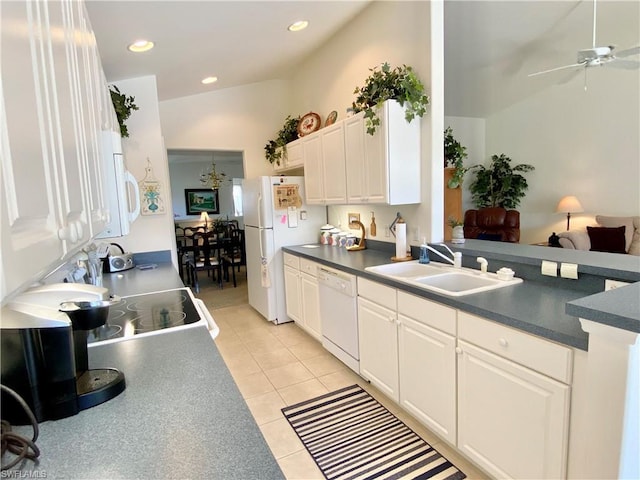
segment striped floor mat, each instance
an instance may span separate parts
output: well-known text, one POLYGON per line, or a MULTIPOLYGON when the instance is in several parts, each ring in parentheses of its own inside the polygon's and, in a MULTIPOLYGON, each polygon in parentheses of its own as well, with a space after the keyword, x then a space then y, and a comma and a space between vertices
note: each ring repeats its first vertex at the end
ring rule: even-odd
POLYGON ((293 428, 326 478, 330 480, 405 479, 465 479, 465 475, 359 386, 354 385, 298 404, 283 408, 282 412, 293 428))

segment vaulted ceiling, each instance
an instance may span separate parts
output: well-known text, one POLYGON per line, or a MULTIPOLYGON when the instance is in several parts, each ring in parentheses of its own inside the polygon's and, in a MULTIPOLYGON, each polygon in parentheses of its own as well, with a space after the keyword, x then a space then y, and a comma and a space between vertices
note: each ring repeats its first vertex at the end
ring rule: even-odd
MULTIPOLYGON (((368 1, 148 1, 90 0, 87 6, 96 35, 107 78, 111 82, 146 75, 156 75, 159 99, 164 100, 282 77, 368 5, 368 1), (156 42, 156 48, 143 54, 131 54, 125 47, 140 36, 156 42), (311 26, 302 32, 292 33, 285 29, 290 23, 301 18, 309 20, 311 26), (202 85, 199 80, 210 75, 218 76, 219 82, 208 86, 202 85)), ((592 0, 528 1, 447 1, 445 5, 445 111, 447 115, 486 117, 511 104, 561 82, 576 81, 574 73, 566 71, 530 78, 529 73, 576 62, 577 50, 592 47, 593 5, 592 0)), ((616 45, 620 49, 640 45, 640 1, 599 0, 597 4, 597 44, 616 45)))

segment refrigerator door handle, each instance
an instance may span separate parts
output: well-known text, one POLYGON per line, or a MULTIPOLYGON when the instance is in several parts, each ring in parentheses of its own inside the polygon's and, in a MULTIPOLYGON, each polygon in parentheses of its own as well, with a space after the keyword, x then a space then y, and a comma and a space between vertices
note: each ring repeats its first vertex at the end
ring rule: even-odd
MULTIPOLYGON (((258 228, 263 228, 263 224, 261 216, 262 195, 260 191, 257 196, 257 210, 258 228)), ((262 249, 261 252, 262 254, 262 249)))

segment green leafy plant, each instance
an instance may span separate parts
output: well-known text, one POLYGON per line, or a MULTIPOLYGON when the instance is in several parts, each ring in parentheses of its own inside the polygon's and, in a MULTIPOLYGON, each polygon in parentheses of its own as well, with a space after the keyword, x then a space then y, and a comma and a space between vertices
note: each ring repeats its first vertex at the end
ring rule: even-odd
POLYGON ((452 189, 457 188, 461 185, 464 175, 468 169, 464 168, 463 163, 464 160, 467 156, 466 147, 454 138, 452 129, 449 125, 444 132, 444 167, 454 167, 455 169, 451 178, 448 182, 447 186, 452 189))
POLYGON ((282 158, 286 157, 286 144, 297 139, 298 137, 297 127, 301 117, 292 118, 289 114, 286 118, 283 126, 281 130, 277 132, 277 137, 273 140, 269 140, 265 147, 265 157, 271 164, 275 163, 280 166, 282 158))
POLYGON ((110 89, 111 98, 120 128, 121 135, 123 138, 129 136, 127 127, 125 123, 126 121, 134 110, 139 110, 139 107, 134 102, 135 98, 132 96, 127 96, 121 93, 117 86, 111 84, 110 89))
POLYGON ((477 208, 500 206, 507 209, 514 209, 519 205, 521 200, 525 195, 528 188, 527 180, 521 173, 533 171, 534 167, 527 164, 520 164, 512 167, 510 158, 503 154, 492 156, 491 163, 488 168, 482 165, 475 165, 467 170, 477 169, 476 177, 469 187, 473 201, 477 208))
POLYGON ((409 123, 416 117, 421 118, 426 112, 426 107, 429 103, 429 98, 425 93, 424 86, 411 67, 405 65, 393 68, 386 62, 380 66, 370 69, 371 75, 366 79, 364 87, 356 87, 354 92, 357 96, 352 105, 355 114, 364 110, 368 134, 373 135, 380 124, 376 111, 387 100, 394 99, 401 105, 405 107, 405 118, 409 123))
POLYGON ((449 216, 447 220, 447 224, 451 227, 453 228, 464 225, 463 221, 462 221, 458 219, 453 216, 449 216))

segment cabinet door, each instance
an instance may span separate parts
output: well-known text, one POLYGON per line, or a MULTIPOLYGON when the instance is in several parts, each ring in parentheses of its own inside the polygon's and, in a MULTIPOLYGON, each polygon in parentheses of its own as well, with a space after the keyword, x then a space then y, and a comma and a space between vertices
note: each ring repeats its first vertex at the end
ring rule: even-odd
POLYGON ((323 180, 322 147, 322 142, 318 133, 309 137, 303 138, 302 144, 304 160, 304 175, 306 198, 306 204, 324 204, 325 200, 325 194, 323 180))
POLYGON ((568 416, 570 395, 568 386, 463 341, 458 341, 461 350, 458 361, 458 448, 493 476, 499 478, 564 478, 566 474, 568 427, 568 416))
POLYGON ((388 193, 387 158, 389 153, 387 148, 386 133, 387 124, 383 109, 379 113, 381 122, 373 136, 365 132, 364 136, 365 166, 363 173, 367 199, 368 203, 388 203, 388 193))
POLYGON ((365 128, 364 125, 364 113, 358 113, 358 114, 348 118, 344 121, 345 149, 347 202, 357 204, 366 203, 366 191, 364 175, 366 164, 364 145, 365 128))
POLYGON ((38 22, 48 5, 43 2, 3 2, 0 31, 2 48, 1 63, 2 72, 12 72, 2 77, 0 109, 0 130, 2 151, 1 174, 3 184, 2 193, 1 257, 3 270, 2 297, 44 272, 49 266, 64 256, 65 248, 58 235, 63 235, 61 214, 58 208, 59 193, 54 154, 53 138, 48 127, 51 121, 51 107, 47 102, 46 92, 51 88, 52 72, 41 53, 48 51, 50 40, 39 33, 44 26, 38 22))
POLYGON ((304 320, 304 324, 308 332, 318 340, 322 341, 321 328, 321 324, 319 307, 319 291, 317 278, 305 273, 300 274, 301 293, 302 313, 304 320))
POLYGON ((300 282, 300 275, 298 270, 285 266, 284 270, 285 294, 286 314, 297 323, 303 325, 301 297, 300 282))
POLYGON ((398 389, 398 352, 396 312, 358 296, 358 315, 360 362, 360 372, 362 376, 369 380, 391 398, 397 402, 399 398, 398 389))
POLYGON ((456 443, 456 364, 455 337, 417 322, 403 315, 399 315, 399 336, 398 340, 399 352, 400 404, 429 428, 444 438, 452 444, 456 443))
POLYGON ((342 204, 346 203, 346 183, 345 160, 344 131, 344 127, 343 123, 339 123, 325 128, 320 131, 322 142, 322 154, 324 194, 326 204, 342 204))

